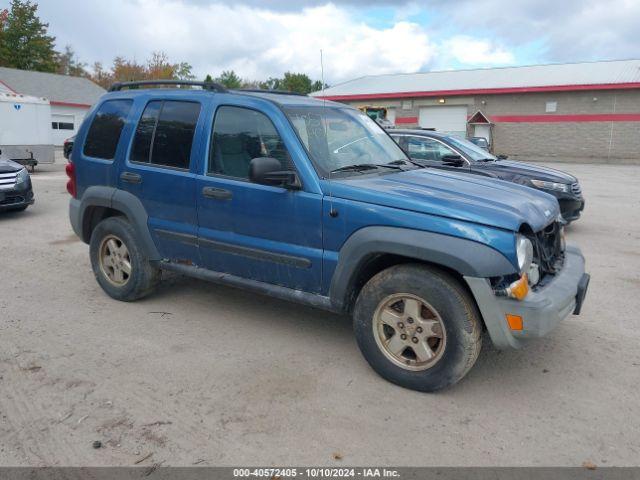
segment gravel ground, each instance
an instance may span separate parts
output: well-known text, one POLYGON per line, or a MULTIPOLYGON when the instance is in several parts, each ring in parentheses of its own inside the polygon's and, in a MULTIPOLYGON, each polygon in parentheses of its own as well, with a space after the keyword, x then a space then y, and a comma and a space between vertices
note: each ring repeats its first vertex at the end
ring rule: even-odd
POLYGON ((177 276, 164 282, 156 294, 132 305, 113 301, 100 290, 91 273, 87 247, 73 235, 67 217, 67 197, 62 165, 39 168, 33 177, 38 202, 24 213, 0 215, 0 308, 0 465, 129 465, 151 453, 141 464, 186 465, 442 465, 580 465, 586 461, 599 465, 637 465, 640 454, 640 318, 640 166, 562 165, 580 178, 588 202, 584 218, 568 230, 569 240, 582 246, 593 278, 582 316, 566 319, 553 334, 521 351, 498 351, 485 347, 475 367, 458 386, 431 396, 403 389, 380 379, 363 360, 354 340, 348 318, 177 276), (100 440, 105 447, 93 450, 93 441, 100 440))

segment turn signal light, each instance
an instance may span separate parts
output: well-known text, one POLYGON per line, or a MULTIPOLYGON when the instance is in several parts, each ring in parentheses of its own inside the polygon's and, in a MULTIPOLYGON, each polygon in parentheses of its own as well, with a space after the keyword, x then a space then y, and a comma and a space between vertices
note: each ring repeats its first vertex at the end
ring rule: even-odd
POLYGON ((510 329, 513 330, 522 331, 523 329, 523 320, 521 316, 517 315, 510 314, 506 314, 506 319, 510 329))
POLYGON ((507 295, 518 300, 521 300, 525 298, 529 291, 528 278, 525 272, 518 281, 513 282, 507 289, 507 295))

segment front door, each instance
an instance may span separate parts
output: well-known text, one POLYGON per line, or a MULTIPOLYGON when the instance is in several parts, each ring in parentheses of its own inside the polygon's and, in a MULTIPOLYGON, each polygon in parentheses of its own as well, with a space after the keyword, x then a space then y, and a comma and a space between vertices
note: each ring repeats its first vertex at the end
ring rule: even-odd
POLYGON ((426 165, 437 168, 456 171, 470 168, 467 161, 462 165, 457 166, 447 162, 445 157, 450 155, 459 156, 459 153, 443 143, 433 138, 420 136, 405 135, 401 137, 401 141, 400 145, 410 157, 426 165))
POLYGON ((199 259, 197 244, 197 213, 195 193, 195 160, 199 153, 194 141, 202 104, 196 101, 152 100, 146 104, 138 122, 128 157, 119 174, 119 188, 132 193, 141 200, 148 216, 148 224, 152 236, 162 258, 180 262, 197 263, 199 259))
POLYGON ((249 166, 252 159, 258 157, 272 157, 280 161, 283 169, 295 169, 289 150, 270 118, 258 111, 238 105, 225 105, 218 107, 214 120, 207 163, 204 174, 199 176, 197 184, 200 256, 204 266, 211 270, 228 273, 241 277, 311 292, 319 292, 321 283, 322 245, 321 210, 322 202, 321 195, 300 190, 289 190, 285 188, 255 184, 249 180, 249 166))

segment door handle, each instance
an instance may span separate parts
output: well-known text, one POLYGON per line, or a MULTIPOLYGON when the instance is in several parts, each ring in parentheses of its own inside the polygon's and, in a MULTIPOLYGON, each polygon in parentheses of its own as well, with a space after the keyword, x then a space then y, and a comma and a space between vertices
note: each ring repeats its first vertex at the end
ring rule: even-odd
POLYGON ((229 190, 219 188, 211 187, 205 187, 201 190, 204 197, 210 198, 218 200, 228 200, 232 198, 232 192, 229 190))
POLYGON ((130 183, 138 184, 142 182, 142 177, 138 174, 133 173, 129 172, 123 172, 120 176, 121 180, 125 182, 130 183))

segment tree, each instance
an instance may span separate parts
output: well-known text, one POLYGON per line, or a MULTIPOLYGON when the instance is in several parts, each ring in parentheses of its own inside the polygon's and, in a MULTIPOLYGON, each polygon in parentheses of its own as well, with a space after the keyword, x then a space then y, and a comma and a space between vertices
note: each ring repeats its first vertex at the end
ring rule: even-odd
POLYGON ((278 78, 273 77, 269 77, 266 81, 263 81, 259 84, 261 89, 270 90, 278 90, 282 88, 282 80, 278 78))
POLYGON ((220 76, 215 79, 215 82, 219 83, 230 89, 238 89, 242 87, 242 79, 232 70, 227 71, 223 71, 220 76))
POLYGON ((57 73, 64 75, 77 76, 85 76, 87 72, 85 71, 86 64, 78 60, 74 51, 70 45, 66 45, 64 53, 57 53, 57 73))
POLYGON ((312 81, 306 74, 286 72, 283 79, 282 84, 282 88, 287 91, 299 93, 304 94, 309 94, 312 90, 312 81))
POLYGON ((55 37, 47 35, 48 24, 40 21, 36 14, 38 6, 30 1, 12 0, 8 11, 3 11, 2 16, 5 20, 0 20, 0 66, 29 70, 33 70, 49 72, 55 72, 57 67, 57 55, 54 48, 55 37))
POLYGON ((182 62, 174 65, 174 75, 173 73, 175 79, 180 80, 190 81, 195 79, 195 75, 193 75, 192 70, 192 66, 186 62, 182 62))
POLYGON ((211 76, 210 74, 207 74, 204 80, 204 82, 211 83, 215 82, 214 81, 214 80, 211 76))

